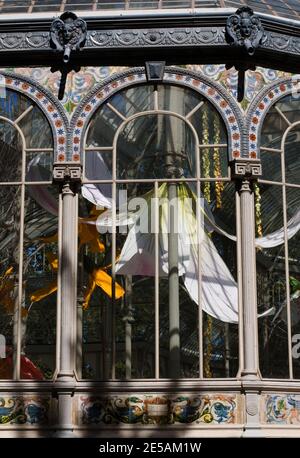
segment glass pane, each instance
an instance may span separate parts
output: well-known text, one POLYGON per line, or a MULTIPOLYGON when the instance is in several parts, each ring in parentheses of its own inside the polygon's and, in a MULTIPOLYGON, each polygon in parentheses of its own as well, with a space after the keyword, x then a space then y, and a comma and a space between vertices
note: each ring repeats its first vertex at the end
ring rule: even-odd
POLYGON ((18 124, 22 131, 25 137, 26 143, 26 148, 53 148, 53 141, 51 129, 49 124, 47 120, 44 115, 38 107, 34 106, 34 108, 24 116, 18 124))
POLYGON ((20 181, 22 176, 22 141, 20 136, 17 130, 11 125, 5 122, 0 121, 0 156, 1 160, 0 177, 0 182, 20 181))
MULTIPOLYGON (((293 365, 294 377, 300 379, 300 301, 300 242, 300 234, 299 230, 293 237, 289 238, 288 246, 289 260, 289 272, 290 294, 291 329, 292 343, 292 349, 291 347, 293 365)), ((297 218, 297 213, 299 213, 300 189, 291 188, 287 188, 287 220, 289 221, 293 218, 297 218)))
POLYGON ((177 86, 166 85, 158 85, 158 108, 161 110, 165 110, 174 112, 180 114, 184 116, 188 115, 202 100, 203 102, 203 97, 198 93, 189 89, 184 88, 177 86))
MULTIPOLYGON (((111 371, 111 338, 112 310, 108 287, 111 276, 111 234, 100 234, 97 229, 96 222, 100 212, 89 198, 91 196, 83 192, 79 202, 78 239, 78 295, 77 318, 77 369, 79 376, 85 379, 102 379, 110 377, 111 371)), ((111 191, 107 185, 107 191, 111 197, 111 191)))
POLYGON ((268 378, 289 378, 288 363, 288 336, 286 302, 286 284, 284 243, 274 247, 271 242, 278 238, 278 231, 282 231, 283 225, 282 187, 259 184, 259 204, 255 212, 259 211, 256 217, 257 232, 261 235, 269 237, 270 247, 256 249, 258 303, 258 315, 266 313, 266 315, 258 318, 259 338, 259 351, 260 369, 263 377, 268 378))
POLYGON ((175 116, 161 115, 146 115, 138 118, 127 123, 119 136, 117 146, 117 177, 123 179, 160 178, 170 176, 174 173, 177 176, 183 176, 188 177, 195 176, 195 170, 196 166, 195 161, 196 146, 194 137, 190 128, 185 122, 175 116))
POLYGON ((283 135, 288 126, 286 122, 275 109, 276 108, 272 107, 266 116, 264 122, 261 133, 261 146, 277 149, 281 149, 281 143, 283 135))
POLYGON ((86 151, 85 153, 84 176, 89 180, 112 180, 112 151, 86 151))
POLYGON ((17 330, 18 308, 18 277, 19 255, 20 223, 20 190, 18 187, 6 186, 0 186, 0 199, 1 203, 0 208, 0 354, 0 379, 12 379, 14 376, 14 367, 16 367, 17 330))
POLYGON ((137 9, 139 8, 144 9, 148 9, 157 8, 158 6, 158 0, 142 0, 144 1, 136 0, 130 0, 129 5, 129 9, 137 9))
POLYGON ((282 181, 281 160, 281 153, 264 151, 261 151, 262 173, 262 179, 267 180, 280 182, 282 181))
POLYGON ((58 201, 55 188, 38 185, 27 187, 25 202, 25 226, 23 275, 25 288, 23 293, 22 306, 24 310, 22 321, 22 352, 21 361, 22 371, 21 378, 43 380, 52 378, 55 370, 56 342, 56 297, 57 287, 58 253, 57 239, 58 235, 58 201), (51 201, 56 208, 50 207, 51 201))
MULTIPOLYGON (((59 10, 61 4, 61 0, 35 0, 34 4, 32 6, 32 12, 45 12, 49 11, 50 12, 54 12, 59 10)), ((80 0, 81 3, 82 0, 80 0)))
POLYGON ((115 133, 117 129, 123 121, 120 117, 109 108, 105 105, 96 113, 91 121, 90 126, 87 137, 86 146, 89 147, 95 147, 112 146, 115 133))
POLYGON ((300 184, 300 149, 299 151, 300 143, 300 129, 296 130, 293 130, 288 133, 286 139, 284 146, 285 164, 286 182, 294 184, 300 184))
POLYGON ((275 104, 278 108, 284 115, 289 121, 292 124, 300 120, 300 116, 299 101, 298 94, 295 98, 293 95, 290 95, 285 97, 275 104))
POLYGON ((97 9, 105 9, 103 10, 112 9, 124 9, 125 5, 124 0, 123 1, 113 0, 103 2, 103 1, 97 3, 97 9))
POLYGON ((235 212, 235 188, 233 183, 209 182, 203 182, 201 190, 205 201, 204 206, 205 214, 209 217, 204 219, 204 225, 207 235, 201 243, 202 268, 202 278, 203 338, 203 370, 205 378, 235 377, 238 370, 238 324, 237 264, 236 257, 236 243, 219 233, 217 227, 221 228, 229 234, 234 235, 236 231, 235 212))
MULTIPOLYGON (((116 271, 116 299, 113 310, 111 278, 111 211, 102 212, 96 209, 86 197, 80 200, 79 241, 79 284, 78 319, 79 324, 78 338, 83 346, 78 355, 78 366, 83 378, 103 379, 112 377, 112 367, 115 361, 115 376, 120 379, 141 378, 153 378, 155 374, 155 236, 153 231, 154 211, 152 206, 154 195, 153 185, 148 183, 123 184, 119 190, 128 194, 126 209, 121 206, 121 199, 117 200, 116 271), (115 358, 112 342, 115 333, 115 358), (98 223, 96 228, 92 225, 97 219, 98 223)), ((195 214, 195 195, 193 186, 187 183, 159 184, 158 193, 160 199, 159 222, 160 229, 158 258, 159 262, 160 377, 199 377, 198 310, 197 249, 197 226, 195 214), (169 200, 179 207, 172 224, 169 219, 168 204, 169 200)), ((222 220, 222 227, 231 234, 235 234, 235 214, 233 205, 235 190, 233 183, 225 183, 220 196, 220 188, 209 182, 211 198, 204 203, 205 221, 201 230, 202 276, 203 291, 202 296, 204 310, 212 315, 213 324, 207 319, 204 330, 206 342, 204 358, 206 366, 210 368, 210 372, 205 371, 207 377, 224 377, 236 375, 238 364, 238 338, 237 323, 237 296, 235 243, 218 234, 217 226, 222 220)), ((203 184, 202 194, 207 198, 207 188, 203 184)))
POLYGON ((210 103, 206 101, 191 117, 189 120, 193 125, 198 135, 200 145, 203 144, 205 145, 210 144, 227 144, 227 134, 226 129, 224 123, 222 119, 214 107, 210 103))
POLYGON ((5 97, 0 97, 0 116, 3 116, 13 121, 15 120, 32 104, 30 100, 22 95, 16 92, 6 89, 5 93, 5 97))
POLYGON ((200 148, 200 167, 201 171, 200 175, 204 178, 209 178, 207 177, 213 178, 228 177, 229 172, 228 167, 228 154, 227 147, 225 148, 215 147, 217 148, 200 148))
POLYGON ((123 378, 155 378, 155 283, 153 267, 154 256, 152 243, 154 239, 151 229, 151 199, 154 195, 153 185, 147 184, 130 184, 120 187, 123 193, 122 201, 126 201, 126 193, 128 197, 128 211, 131 218, 137 212, 141 212, 140 218, 136 219, 134 224, 129 227, 120 225, 117 240, 117 246, 120 250, 117 263, 118 283, 124 287, 125 293, 122 299, 120 312, 117 316, 118 329, 122 329, 121 338, 117 337, 118 359, 117 364, 118 368, 117 376, 123 378), (148 254, 140 249, 144 243, 149 243, 152 248, 148 254), (135 240, 138 246, 136 251, 135 240), (132 249, 132 255, 128 256, 132 249))
POLYGON ((52 177, 53 157, 53 153, 43 152, 26 152, 26 174, 25 179, 27 182, 42 181, 51 181, 52 177))
POLYGON ((140 86, 130 88, 123 91, 117 94, 110 99, 111 105, 119 111, 124 116, 128 118, 133 115, 140 112, 154 109, 154 87, 150 85, 140 86))

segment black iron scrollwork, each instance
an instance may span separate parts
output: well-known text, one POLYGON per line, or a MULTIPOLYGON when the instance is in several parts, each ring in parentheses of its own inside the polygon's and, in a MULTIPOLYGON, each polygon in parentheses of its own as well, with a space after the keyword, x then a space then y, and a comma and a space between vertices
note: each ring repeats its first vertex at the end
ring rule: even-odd
POLYGON ((87 26, 86 22, 82 19, 77 17, 75 13, 70 12, 66 12, 60 16, 60 18, 55 19, 52 23, 50 31, 51 41, 52 46, 58 51, 63 53, 63 60, 65 64, 69 63, 71 51, 76 51, 80 49, 84 46, 86 40, 87 30, 87 26))
POLYGON ((52 67, 51 70, 53 72, 60 71, 62 75, 60 85, 58 97, 61 101, 63 97, 68 73, 73 70, 77 72, 81 69, 79 65, 73 65, 70 61, 72 52, 80 50, 85 44, 87 35, 87 26, 86 22, 75 14, 67 11, 58 18, 53 21, 50 30, 50 40, 51 46, 54 50, 63 54, 62 63, 52 67))
POLYGON ((248 7, 240 7, 236 12, 236 13, 228 17, 226 25, 226 38, 229 43, 238 46, 245 48, 248 54, 251 56, 255 53, 255 51, 260 44, 262 40, 264 34, 264 30, 259 17, 255 15, 252 9, 248 7))
MULTIPOLYGON (((228 43, 245 49, 249 56, 253 56, 256 50, 262 41, 265 32, 258 16, 256 16, 251 8, 247 7, 241 7, 236 12, 236 13, 228 17, 226 25, 226 39, 228 43)), ((237 100, 240 102, 244 99, 245 83, 246 70, 255 70, 255 66, 252 62, 242 61, 238 61, 234 66, 238 72, 237 100)), ((228 69, 232 67, 232 64, 229 64, 225 67, 228 69)))

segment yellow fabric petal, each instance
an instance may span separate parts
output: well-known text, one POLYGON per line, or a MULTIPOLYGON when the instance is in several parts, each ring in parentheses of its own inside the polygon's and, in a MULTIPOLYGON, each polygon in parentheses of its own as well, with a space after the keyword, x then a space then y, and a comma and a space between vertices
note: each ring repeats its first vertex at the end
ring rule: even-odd
MULTIPOLYGON (((85 310, 88 308, 90 300, 96 286, 100 287, 109 297, 112 297, 112 277, 107 274, 104 270, 100 269, 95 269, 90 276, 90 280, 88 288, 84 296, 83 309, 85 310)), ((124 289, 116 281, 115 286, 115 296, 116 300, 120 299, 125 293, 124 289)))
POLYGON ((51 252, 46 252, 45 254, 48 261, 53 271, 56 272, 58 269, 58 260, 57 255, 51 252))
POLYGON ((38 302, 51 294, 56 291, 57 291, 57 282, 56 280, 52 282, 46 287, 38 290, 30 296, 31 303, 32 302, 38 302))
POLYGON ((89 245, 92 252, 94 253, 98 252, 102 253, 105 251, 105 247, 103 243, 99 239, 99 234, 97 230, 96 222, 96 218, 79 218, 78 234, 80 242, 80 246, 85 244, 89 245))
MULTIPOLYGON (((105 272, 104 270, 100 269, 96 270, 94 270, 93 275, 95 281, 97 285, 98 286, 110 297, 112 297, 112 277, 105 272)), ((119 285, 116 281, 115 283, 115 299, 119 299, 124 296, 125 292, 121 285, 119 285)))
POLYGON ((5 273, 4 276, 8 276, 8 275, 12 274, 13 270, 13 267, 12 266, 8 268, 5 273))

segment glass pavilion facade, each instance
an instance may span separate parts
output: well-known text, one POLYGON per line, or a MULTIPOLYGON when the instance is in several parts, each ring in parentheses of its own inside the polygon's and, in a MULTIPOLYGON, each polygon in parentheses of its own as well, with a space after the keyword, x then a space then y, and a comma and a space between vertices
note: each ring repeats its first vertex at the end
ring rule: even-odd
POLYGON ((0 437, 89 436, 135 437, 150 434, 173 437, 300 436, 300 208, 300 122, 299 95, 300 9, 297 1, 285 0, 273 2, 212 0, 176 1, 16 1, 1 1, 0 12, 0 159, 0 437))

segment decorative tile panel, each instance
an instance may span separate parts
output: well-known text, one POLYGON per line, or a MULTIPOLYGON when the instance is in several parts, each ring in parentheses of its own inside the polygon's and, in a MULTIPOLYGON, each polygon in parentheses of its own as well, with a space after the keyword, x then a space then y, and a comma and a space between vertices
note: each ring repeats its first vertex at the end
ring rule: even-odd
POLYGON ((294 424, 296 425, 300 425, 300 395, 294 394, 268 394, 262 396, 261 401, 261 416, 262 414, 261 422, 265 424, 290 425, 294 424))
POLYGON ((49 425, 50 396, 41 396, 31 395, 26 396, 8 395, 6 396, 0 396, 0 431, 2 426, 9 425, 49 425))
POLYGON ((82 396, 78 397, 77 409, 77 421, 81 426, 102 424, 106 425, 129 424, 158 425, 191 424, 214 425, 236 424, 240 423, 241 405, 241 397, 238 395, 221 394, 211 395, 162 395, 158 394, 140 395, 138 394, 126 396, 120 395, 103 397, 101 396, 82 396))

